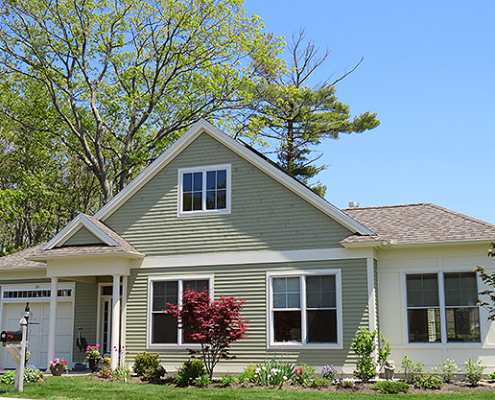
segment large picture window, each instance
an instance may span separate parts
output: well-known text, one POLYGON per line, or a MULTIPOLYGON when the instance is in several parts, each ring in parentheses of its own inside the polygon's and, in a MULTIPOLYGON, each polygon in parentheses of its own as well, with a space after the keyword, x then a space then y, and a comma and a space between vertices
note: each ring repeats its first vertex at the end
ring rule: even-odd
POLYGON ((407 299, 407 309, 409 342, 480 342, 480 333, 479 308, 476 304, 478 295, 476 275, 474 272, 441 273, 417 274, 410 274, 406 275, 407 299))
POLYGON ((271 295, 271 345, 284 345, 339 344, 339 311, 338 282, 337 273, 314 272, 310 273, 279 275, 270 275, 271 295))
POLYGON ((165 312, 170 308, 167 303, 180 305, 183 293, 188 289, 198 291, 205 289, 210 290, 210 277, 202 277, 197 279, 172 279, 170 280, 158 279, 150 281, 150 287, 151 293, 150 297, 151 301, 151 331, 150 344, 155 345, 163 344, 174 345, 179 345, 187 343, 181 329, 177 328, 176 321, 174 317, 165 312))
POLYGON ((230 212, 230 165, 215 165, 217 166, 181 169, 179 171, 179 215, 205 214, 207 213, 211 214, 226 213, 230 212))

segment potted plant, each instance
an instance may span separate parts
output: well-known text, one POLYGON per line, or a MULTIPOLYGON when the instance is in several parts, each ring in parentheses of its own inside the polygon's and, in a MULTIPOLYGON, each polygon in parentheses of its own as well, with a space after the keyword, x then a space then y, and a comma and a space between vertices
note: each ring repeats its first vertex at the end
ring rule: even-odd
POLYGON ((55 360, 50 361, 50 364, 49 369, 53 376, 61 376, 65 370, 66 373, 67 371, 67 362, 62 359, 58 358, 53 359, 55 360))
POLYGON ((100 344, 96 344, 95 346, 87 346, 86 353, 87 355, 85 359, 89 364, 89 365, 91 372, 95 372, 97 370, 99 361, 103 358, 102 357, 99 348, 100 348, 100 344))

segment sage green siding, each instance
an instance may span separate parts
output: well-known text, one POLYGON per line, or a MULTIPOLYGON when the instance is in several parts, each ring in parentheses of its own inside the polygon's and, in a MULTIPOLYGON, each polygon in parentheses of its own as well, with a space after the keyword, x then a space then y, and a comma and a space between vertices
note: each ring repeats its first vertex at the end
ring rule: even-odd
POLYGON ((75 290, 74 319, 74 332, 73 355, 73 362, 83 362, 86 355, 85 353, 80 351, 76 345, 79 326, 83 328, 82 335, 87 341, 89 345, 96 345, 97 314, 98 294, 98 285, 95 283, 85 283, 77 282, 75 290))
POLYGON ((275 251, 301 249, 340 247, 340 241, 352 233, 350 231, 316 208, 204 132, 104 222, 131 243, 135 248, 149 256, 188 255, 196 253, 231 252, 267 250, 275 251), (196 216, 178 217, 178 168, 209 166, 217 164, 231 164, 232 172, 232 205, 230 214, 210 216, 196 216))
POLYGON ((85 227, 81 227, 79 230, 64 243, 63 246, 69 246, 88 245, 103 244, 103 242, 92 233, 85 227))
POLYGON ((361 327, 368 327, 367 273, 365 259, 318 262, 303 262, 293 263, 213 267, 188 269, 184 268, 149 269, 133 270, 129 280, 129 294, 127 306, 127 315, 126 344, 130 353, 128 360, 132 360, 137 352, 148 351, 159 352, 162 363, 169 365, 179 365, 188 359, 187 349, 169 350, 154 350, 146 349, 146 331, 150 329, 147 323, 148 277, 172 275, 185 277, 189 274, 214 274, 214 291, 216 298, 220 295, 233 296, 246 300, 242 314, 249 322, 248 337, 234 344, 232 353, 238 357, 225 364, 244 366, 252 362, 260 362, 282 354, 287 359, 296 363, 303 362, 314 365, 332 364, 339 366, 353 364, 355 358, 349 348, 356 331, 361 327), (265 271, 303 269, 340 269, 342 273, 343 335, 344 349, 320 350, 306 348, 295 350, 289 348, 274 350, 267 350, 267 275, 265 271))

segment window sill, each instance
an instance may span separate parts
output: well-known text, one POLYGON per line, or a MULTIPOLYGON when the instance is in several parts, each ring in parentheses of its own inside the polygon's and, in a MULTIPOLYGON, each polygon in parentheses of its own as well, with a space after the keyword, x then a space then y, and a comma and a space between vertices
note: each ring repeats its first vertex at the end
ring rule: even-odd
POLYGON ((323 344, 318 343, 316 344, 311 344, 293 343, 287 342, 289 343, 274 343, 268 344, 267 349, 275 349, 292 350, 290 349, 297 350, 309 350, 313 349, 317 350, 322 349, 343 349, 343 345, 337 343, 323 344))
POLYGON ((226 209, 222 210, 215 210, 203 211, 183 212, 179 212, 178 215, 179 218, 186 217, 210 216, 230 214, 231 213, 230 209, 226 209))

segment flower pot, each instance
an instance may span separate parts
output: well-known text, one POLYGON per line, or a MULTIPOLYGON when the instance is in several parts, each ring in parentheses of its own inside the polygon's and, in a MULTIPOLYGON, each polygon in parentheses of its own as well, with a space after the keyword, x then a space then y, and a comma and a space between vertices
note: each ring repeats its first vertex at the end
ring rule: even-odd
POLYGON ((96 372, 96 371, 98 368, 98 361, 97 361, 93 359, 89 359, 88 361, 91 372, 96 372))
POLYGON ((50 366, 50 372, 51 372, 53 376, 61 376, 63 373, 65 369, 63 365, 58 365, 60 366, 50 366))

